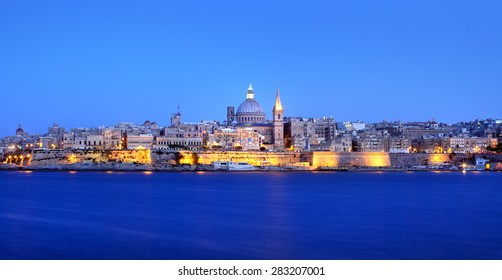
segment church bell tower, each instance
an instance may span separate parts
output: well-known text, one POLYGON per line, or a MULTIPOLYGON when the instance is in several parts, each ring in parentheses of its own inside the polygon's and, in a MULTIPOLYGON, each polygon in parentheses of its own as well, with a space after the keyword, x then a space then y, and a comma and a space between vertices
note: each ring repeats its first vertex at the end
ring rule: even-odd
POLYGON ((275 105, 273 109, 273 131, 274 149, 277 150, 283 150, 284 148, 284 122, 283 118, 284 118, 282 105, 280 99, 280 92, 278 87, 277 89, 276 96, 275 105))

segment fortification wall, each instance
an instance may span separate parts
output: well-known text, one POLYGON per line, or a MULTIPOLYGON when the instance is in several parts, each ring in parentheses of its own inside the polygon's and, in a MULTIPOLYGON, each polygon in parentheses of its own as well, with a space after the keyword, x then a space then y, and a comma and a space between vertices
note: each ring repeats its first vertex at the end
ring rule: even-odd
POLYGON ((374 167, 384 167, 391 166, 390 158, 388 153, 382 152, 364 152, 342 153, 333 152, 325 151, 316 151, 312 153, 311 157, 312 167, 347 167, 351 166, 374 167))
POLYGON ((205 151, 201 152, 181 151, 180 152, 181 159, 178 161, 182 164, 210 164, 216 161, 222 161, 245 162, 256 166, 265 165, 281 166, 299 162, 300 154, 295 152, 262 152, 254 151, 256 152, 242 151, 205 151))
POLYGON ((72 164, 82 162, 125 162, 145 164, 149 164, 151 161, 150 154, 150 150, 114 150, 110 151, 92 150, 37 150, 32 152, 32 158, 29 165, 34 166, 54 165, 61 164, 72 164))
POLYGON ((448 164, 455 164, 461 162, 468 161, 472 161, 472 155, 466 154, 447 154, 441 153, 435 154, 418 153, 414 154, 390 154, 390 157, 392 166, 425 166, 427 165, 432 166, 436 166, 448 164))

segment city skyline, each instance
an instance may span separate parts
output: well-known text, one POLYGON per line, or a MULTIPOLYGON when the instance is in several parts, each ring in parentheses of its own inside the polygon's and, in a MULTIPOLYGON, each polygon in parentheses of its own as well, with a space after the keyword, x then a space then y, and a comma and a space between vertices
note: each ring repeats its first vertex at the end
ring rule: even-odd
POLYGON ((2 95, 3 118, 0 137, 11 135, 20 123, 28 133, 41 133, 55 121, 66 127, 91 127, 126 122, 140 123, 147 119, 166 125, 179 103, 185 121, 224 120, 226 106, 240 104, 244 99, 247 86, 251 82, 269 120, 272 114, 276 88, 280 87, 285 116, 316 117, 331 116, 337 121, 423 121, 431 119, 449 123, 488 118, 501 118, 497 103, 488 101, 502 93, 501 73, 502 22, 498 16, 501 4, 495 1, 484 1, 473 4, 453 2, 421 1, 417 3, 332 3, 314 2, 304 3, 268 2, 238 3, 227 2, 209 3, 174 3, 150 2, 143 4, 128 2, 42 3, 29 1, 22 3, 3 3, 0 12, 0 36, 3 42, 0 46, 0 91, 2 95))
MULTIPOLYGON (((147 118, 143 120, 135 121, 120 120, 114 123, 100 124, 92 124, 88 126, 79 125, 73 126, 67 126, 58 120, 46 124, 36 131, 26 131, 25 127, 32 127, 29 122, 27 125, 21 123, 15 126, 15 129, 21 128, 29 134, 35 135, 40 134, 45 134, 48 127, 59 126, 68 130, 75 129, 100 128, 113 127, 122 124, 130 124, 136 126, 141 126, 145 122, 154 122, 159 124, 159 127, 169 127, 172 120, 172 114, 180 114, 182 118, 180 123, 193 124, 208 122, 215 122, 223 126, 233 127, 236 124, 227 124, 224 115, 219 118, 196 120, 185 120, 179 103, 176 108, 170 112, 166 112, 166 118, 161 120, 149 119, 147 118)), ((350 120, 340 120, 333 117, 332 114, 320 116, 305 116, 289 115, 285 112, 284 117, 285 119, 296 118, 300 118, 305 120, 310 119, 325 119, 332 118, 337 123, 358 123, 375 124, 384 122, 395 123, 422 123, 434 121, 439 123, 443 123, 449 125, 453 125, 459 123, 472 122, 477 120, 481 121, 490 120, 499 120, 501 119, 490 116, 486 116, 482 118, 470 119, 461 119, 455 122, 446 122, 434 117, 428 119, 416 120, 408 120, 404 121, 400 119, 389 119, 385 118, 371 122, 360 119, 350 120)), ((5 131, 7 131, 6 135, 0 135, 0 138, 14 135, 16 130, 6 128, 5 131)), ((272 115, 265 110, 267 123, 273 123, 272 115)), ((237 108, 238 104, 230 104, 228 105, 237 108)), ((265 105, 264 108, 271 107, 265 105)), ((274 97, 274 106, 276 101, 274 97)), ((276 91, 280 90, 276 87, 276 91)), ((252 83, 248 86, 251 87, 252 83)))

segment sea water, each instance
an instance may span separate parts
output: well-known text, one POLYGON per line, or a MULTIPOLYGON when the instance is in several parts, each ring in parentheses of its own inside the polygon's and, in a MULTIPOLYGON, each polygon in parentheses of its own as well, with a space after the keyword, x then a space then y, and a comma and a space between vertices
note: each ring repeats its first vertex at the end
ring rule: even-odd
POLYGON ((0 259, 7 259, 467 259, 502 259, 502 173, 478 172, 379 172, 364 173, 342 172, 247 172, 241 173, 221 172, 151 173, 89 172, 0 172, 0 259))

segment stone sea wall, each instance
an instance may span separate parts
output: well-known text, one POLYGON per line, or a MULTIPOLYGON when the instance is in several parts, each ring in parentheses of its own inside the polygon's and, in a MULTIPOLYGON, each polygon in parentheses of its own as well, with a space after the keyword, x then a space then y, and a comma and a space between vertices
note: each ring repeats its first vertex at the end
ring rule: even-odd
POLYGON ((111 151, 91 150, 37 150, 32 153, 31 159, 28 165, 35 167, 37 166, 58 165, 85 163, 106 163, 110 162, 115 163, 126 163, 151 164, 151 154, 149 150, 115 150, 111 151))
POLYGON ((354 166, 367 167, 387 167, 392 165, 390 160, 389 153, 379 152, 364 152, 342 153, 333 152, 325 151, 316 151, 311 153, 311 157, 309 160, 314 167, 350 167, 354 166))
POLYGON ((230 151, 205 151, 201 152, 181 151, 180 154, 180 164, 210 164, 216 161, 222 161, 245 162, 257 166, 263 165, 282 166, 293 164, 299 162, 300 154, 295 152, 266 152, 230 151))
POLYGON ((469 162, 473 161, 473 156, 469 154, 435 154, 418 153, 414 154, 389 154, 392 166, 436 166, 452 164, 456 164, 462 162, 469 162))
POLYGON ((32 158, 29 164, 31 166, 61 165, 64 164, 72 164, 80 162, 108 162, 108 157, 106 156, 106 152, 102 151, 92 150, 37 150, 32 153, 32 158))
POLYGON ((94 165, 106 168, 130 164, 134 164, 134 169, 138 165, 168 169, 175 166, 195 165, 206 166, 216 161, 223 161, 246 162, 256 166, 271 166, 282 167, 301 166, 309 169, 339 167, 404 167, 457 165, 461 163, 473 164, 475 157, 483 157, 488 159, 492 162, 502 162, 502 155, 490 154, 481 154, 477 155, 469 154, 392 154, 381 152, 364 152, 342 153, 323 151, 305 152, 301 153, 295 152, 235 151, 163 151, 137 150, 118 150, 110 151, 88 150, 37 150, 32 153, 30 160, 26 159, 21 166, 42 167, 63 165, 70 166, 75 166, 92 169, 94 165))

